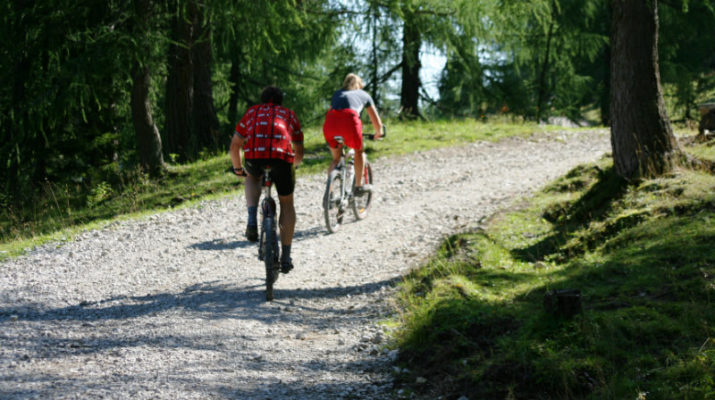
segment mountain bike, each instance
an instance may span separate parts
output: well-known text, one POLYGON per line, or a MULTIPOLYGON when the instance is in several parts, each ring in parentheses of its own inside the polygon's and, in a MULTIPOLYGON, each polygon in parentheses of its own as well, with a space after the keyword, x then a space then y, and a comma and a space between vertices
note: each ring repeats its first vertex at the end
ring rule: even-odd
POLYGON ((280 273, 280 264, 279 259, 280 253, 280 249, 277 231, 277 220, 276 203, 271 194, 272 181, 270 175, 270 166, 263 166, 264 172, 261 179, 262 195, 263 198, 260 205, 261 215, 258 255, 259 260, 263 261, 265 265, 266 277, 266 301, 273 301, 273 286, 280 273))
MULTIPOLYGON (((355 177, 354 172, 354 149, 347 150, 342 137, 336 135, 335 139, 341 147, 341 155, 339 163, 330 174, 327 181, 323 201, 324 216, 326 225, 330 233, 336 233, 343 221, 346 210, 351 207, 356 220, 366 219, 372 201, 373 193, 369 192, 359 197, 353 195, 355 177)), ((365 153, 365 159, 362 175, 363 184, 373 185, 373 171, 365 153)), ((363 136, 375 141, 375 134, 364 134, 363 136)), ((387 136, 383 125, 383 137, 387 136)))

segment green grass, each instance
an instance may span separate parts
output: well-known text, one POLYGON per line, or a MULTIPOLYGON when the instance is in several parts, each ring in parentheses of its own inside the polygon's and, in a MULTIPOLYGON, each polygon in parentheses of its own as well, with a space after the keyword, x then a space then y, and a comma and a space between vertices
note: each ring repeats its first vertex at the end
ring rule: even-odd
MULTIPOLYGON (((414 392, 425 398, 454 398, 468 394, 469 398, 590 399, 715 399, 715 179, 707 172, 682 169, 662 178, 645 181, 635 187, 626 185, 613 173, 610 160, 606 159, 596 164, 578 167, 514 209, 494 216, 483 230, 449 237, 433 259, 410 274, 401 285, 396 338, 400 351, 400 361, 410 372, 399 376, 407 393, 414 392), (580 291, 583 311, 572 317, 562 316, 545 307, 545 295, 552 290, 573 289, 580 291), (428 383, 415 384, 417 377, 425 377, 428 383)), ((695 155, 713 157, 712 148, 705 145, 686 149, 695 155)))
MULTIPOLYGON (((50 241, 67 239, 84 229, 101 225, 118 218, 125 218, 190 205, 200 200, 233 194, 242 189, 235 177, 228 172, 230 160, 227 154, 218 154, 194 163, 183 165, 170 165, 168 174, 160 180, 151 180, 139 173, 132 173, 122 181, 113 183, 99 182, 89 189, 79 185, 56 184, 49 182, 44 185, 39 196, 26 202, 22 207, 7 205, 0 201, 0 259, 23 253, 28 248, 50 241)), ((452 120, 454 121, 389 123, 387 140, 379 142, 367 142, 367 151, 373 159, 480 140, 497 140, 510 136, 526 136, 536 132, 558 129, 525 123, 484 123, 472 120, 452 120)), ((325 144, 320 127, 310 127, 305 130, 306 157, 298 172, 299 176, 327 170, 330 155, 325 144)))

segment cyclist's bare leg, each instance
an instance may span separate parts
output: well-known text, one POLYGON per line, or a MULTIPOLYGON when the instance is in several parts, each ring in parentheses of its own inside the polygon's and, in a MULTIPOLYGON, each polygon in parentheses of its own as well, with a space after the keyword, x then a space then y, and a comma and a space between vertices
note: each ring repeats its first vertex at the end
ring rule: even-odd
POLYGON ((249 174, 248 174, 245 180, 245 195, 246 199, 247 207, 257 207, 260 194, 260 179, 249 174))
POLYGON ((355 174, 355 186, 358 187, 362 185, 362 181, 363 177, 362 174, 364 163, 364 149, 355 150, 354 164, 355 174))
POLYGON ((333 171, 338 164, 340 160, 341 154, 341 146, 343 145, 338 145, 338 147, 334 148, 330 147, 330 148, 332 159, 330 166, 328 170, 328 174, 333 171))
POLYGON ((293 194, 285 196, 279 196, 280 212, 279 220, 281 244, 286 245, 291 245, 296 221, 296 216, 293 199, 293 194))

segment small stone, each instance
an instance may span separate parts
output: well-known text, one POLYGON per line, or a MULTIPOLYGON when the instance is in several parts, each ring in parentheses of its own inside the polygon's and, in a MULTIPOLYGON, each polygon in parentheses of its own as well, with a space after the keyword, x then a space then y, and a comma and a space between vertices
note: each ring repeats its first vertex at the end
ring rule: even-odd
POLYGON ((399 355, 399 350, 390 350, 387 355, 390 360, 394 362, 395 361, 398 359, 399 355))

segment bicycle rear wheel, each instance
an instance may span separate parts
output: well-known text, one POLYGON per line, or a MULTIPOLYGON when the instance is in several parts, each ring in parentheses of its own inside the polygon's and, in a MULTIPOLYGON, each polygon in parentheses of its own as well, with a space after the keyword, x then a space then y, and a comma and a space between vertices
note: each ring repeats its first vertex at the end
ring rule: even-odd
POLYGON ((266 301, 273 301, 273 285, 280 273, 279 262, 279 249, 276 231, 276 223, 275 219, 270 217, 263 220, 261 239, 261 244, 263 259, 265 265, 266 277, 266 301))
MULTIPOLYGON (((373 193, 369 192, 360 197, 353 196, 352 207, 355 218, 359 220, 364 219, 367 215, 372 201, 373 193)), ((371 167, 368 161, 366 159, 363 169, 363 173, 362 180, 363 184, 373 185, 373 176, 371 167)))
POLYGON ((328 179, 324 195, 323 204, 325 221, 328 231, 334 234, 338 230, 343 219, 344 211, 342 201, 342 195, 343 177, 339 170, 336 169, 331 172, 328 179))

